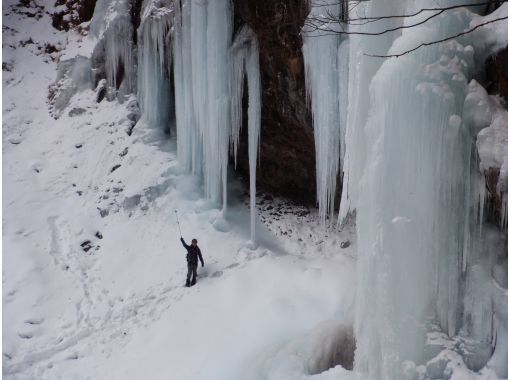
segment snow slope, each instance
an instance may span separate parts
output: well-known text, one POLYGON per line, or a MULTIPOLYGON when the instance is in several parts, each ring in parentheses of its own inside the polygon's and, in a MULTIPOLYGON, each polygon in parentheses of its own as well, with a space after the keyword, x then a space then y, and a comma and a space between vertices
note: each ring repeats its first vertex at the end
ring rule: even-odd
POLYGON ((319 344, 322 350, 299 350, 326 341, 328 336, 344 336, 352 324, 355 283, 354 245, 341 249, 340 242, 353 239, 350 230, 332 234, 320 231, 316 213, 305 216, 281 214, 271 220, 271 231, 262 223, 257 224, 258 250, 245 247, 250 235, 248 210, 242 187, 233 179, 226 222, 218 225, 219 206, 202 200, 203 188, 198 178, 184 173, 176 159, 175 142, 140 122, 129 137, 129 108, 135 100, 96 103, 96 93, 90 88, 77 93, 57 121, 48 114, 48 88, 57 76, 56 53, 45 53, 45 44, 50 43, 59 50, 65 47, 69 36, 52 29, 48 10, 19 7, 11 0, 3 2, 3 201, 3 374, 6 379, 191 379, 290 378, 327 378, 350 373, 335 365, 335 344, 319 344), (197 237, 207 266, 199 269, 199 283, 193 288, 184 288, 185 267, 184 250, 180 244, 174 209, 180 218, 185 240, 197 237), (37 12, 41 17, 28 17, 26 12, 37 12), (267 359, 275 352, 279 361, 267 359))

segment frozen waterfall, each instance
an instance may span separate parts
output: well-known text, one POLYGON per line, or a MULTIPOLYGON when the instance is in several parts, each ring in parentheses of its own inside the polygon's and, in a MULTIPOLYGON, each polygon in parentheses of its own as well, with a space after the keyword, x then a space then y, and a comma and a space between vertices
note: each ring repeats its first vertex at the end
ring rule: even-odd
MULTIPOLYGON (((358 249, 358 273, 356 321, 355 329, 357 342, 355 369, 371 379, 411 379, 426 368, 419 368, 442 351, 430 343, 431 336, 438 330, 465 343, 463 358, 469 368, 478 371, 482 367, 471 359, 475 356, 484 366, 490 358, 493 350, 506 350, 506 292, 493 278, 493 271, 505 271, 505 265, 497 262, 504 252, 501 234, 483 223, 484 180, 478 170, 475 142, 479 128, 466 116, 465 101, 473 90, 470 80, 477 75, 476 62, 484 62, 487 51, 474 51, 470 38, 483 38, 482 33, 426 47, 399 58, 382 59, 369 57, 363 54, 398 53, 414 47, 421 42, 438 40, 466 30, 476 15, 463 8, 440 15, 423 25, 379 37, 355 35, 351 37, 348 122, 344 168, 344 187, 340 216, 340 221, 351 211, 356 210, 358 249)), ((355 18, 361 15, 409 14, 426 6, 424 1, 407 2, 381 1, 358 6, 355 18)), ((376 31, 398 26, 399 19, 388 19, 383 22, 351 27, 355 30, 376 31)), ((307 71, 326 72, 333 59, 321 53, 315 68, 307 71)), ((506 370, 506 359, 500 353, 488 365, 499 373, 506 370)), ((331 82, 338 80, 335 74, 317 90, 319 94, 330 93, 331 82)), ((312 89, 312 102, 323 102, 324 111, 330 109, 330 100, 315 96, 312 89)), ((405 21, 413 24, 430 15, 426 12, 405 21)))
MULTIPOLYGON (((432 14, 428 11, 407 17, 383 17, 391 15, 410 15, 431 4, 423 0, 383 0, 359 3, 350 12, 349 36, 337 34, 343 29, 329 17, 342 12, 338 3, 310 0, 310 15, 302 30, 306 88, 312 112, 316 154, 317 200, 322 224, 333 219, 340 183, 342 190, 338 222, 355 215, 358 247, 355 332, 357 343, 354 371, 370 379, 412 379, 421 374, 433 378, 427 363, 457 354, 473 372, 486 367, 501 376, 506 371, 507 297, 505 243, 497 227, 487 222, 484 172, 495 161, 502 173, 497 188, 506 190, 507 157, 493 157, 493 143, 506 133, 506 114, 496 97, 489 96, 482 85, 481 66, 495 43, 491 28, 422 48, 398 58, 376 58, 369 55, 394 54, 459 33, 484 20, 476 7, 451 9, 436 16, 421 25, 400 29, 423 21, 432 14), (388 29, 394 31, 375 36, 368 35, 388 29)), ((236 161, 243 116, 243 97, 248 99, 248 151, 250 178, 251 244, 255 246, 257 160, 261 125, 261 85, 258 42, 255 33, 245 25, 233 36, 233 13, 231 0, 144 0, 137 50, 125 36, 133 33, 128 2, 124 0, 98 1, 90 33, 98 38, 105 53, 105 78, 120 94, 133 90, 135 81, 131 70, 137 60, 137 88, 144 121, 165 130, 175 128, 179 161, 185 170, 202 177, 205 197, 223 209, 217 219, 223 223, 227 208, 227 175, 230 155, 236 161)), ((460 0, 448 0, 447 5, 461 4, 460 0)), ((497 14, 507 15, 505 4, 497 14)), ((501 217, 506 224, 506 209, 501 217)))
POLYGON ((316 170, 317 198, 320 216, 324 224, 327 217, 333 217, 337 187, 337 179, 344 149, 343 141, 346 123, 347 103, 347 89, 348 67, 347 63, 348 53, 348 42, 337 33, 339 27, 337 23, 330 21, 326 15, 340 15, 340 3, 317 0, 310 3, 310 13, 302 31, 303 41, 303 54, 305 65, 306 90, 310 101, 313 118, 316 158, 316 170))

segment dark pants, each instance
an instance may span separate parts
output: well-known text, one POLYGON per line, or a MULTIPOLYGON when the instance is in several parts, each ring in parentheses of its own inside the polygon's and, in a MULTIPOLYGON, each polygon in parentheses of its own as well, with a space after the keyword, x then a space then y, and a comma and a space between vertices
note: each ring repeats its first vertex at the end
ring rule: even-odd
POLYGON ((198 264, 188 263, 188 269, 186 283, 187 286, 194 285, 196 282, 197 272, 197 268, 198 264), (191 279, 191 284, 190 281, 190 277, 191 279))

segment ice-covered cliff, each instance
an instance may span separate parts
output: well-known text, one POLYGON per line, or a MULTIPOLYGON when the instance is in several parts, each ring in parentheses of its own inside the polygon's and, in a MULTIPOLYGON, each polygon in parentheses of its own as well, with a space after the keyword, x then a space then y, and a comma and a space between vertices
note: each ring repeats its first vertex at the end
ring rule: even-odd
MULTIPOLYGON (((243 236, 242 253, 250 258, 257 253, 259 213, 265 222, 279 213, 264 214, 257 196, 257 178, 262 177, 266 190, 274 172, 279 175, 275 189, 303 179, 295 189, 280 192, 302 200, 316 199, 321 227, 299 237, 300 242, 319 235, 335 241, 330 250, 340 251, 338 243, 345 224, 355 223, 357 256, 353 321, 341 306, 337 317, 353 327, 329 323, 273 349, 281 363, 264 354, 252 363, 251 374, 272 380, 283 376, 384 380, 469 378, 492 379, 507 377, 507 100, 492 90, 486 62, 507 47, 507 4, 471 6, 452 0, 433 10, 425 0, 386 0, 362 2, 349 9, 338 3, 277 1, 273 7, 261 2, 218 0, 97 0, 92 15, 88 0, 56 5, 53 21, 69 31, 54 57, 58 62, 57 78, 49 88, 49 110, 55 119, 80 112, 77 100, 116 109, 129 137, 141 125, 160 140, 174 144, 180 175, 194 175, 193 186, 181 185, 199 200, 187 209, 209 210, 210 233, 228 233, 237 229, 240 212, 232 206, 229 172, 238 165, 249 175, 250 236, 243 236), (308 352, 302 345, 325 348, 321 355, 308 352), (352 357, 355 342, 353 369, 337 358, 352 357), (273 41, 269 27, 278 28, 273 41), (269 18, 268 9, 278 10, 269 18)), ((338 291, 343 300, 346 288, 338 291)))

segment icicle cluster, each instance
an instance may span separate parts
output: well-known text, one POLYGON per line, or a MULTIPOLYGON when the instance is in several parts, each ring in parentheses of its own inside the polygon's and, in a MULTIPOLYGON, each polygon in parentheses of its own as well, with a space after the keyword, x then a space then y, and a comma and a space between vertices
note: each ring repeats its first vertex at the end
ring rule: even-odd
POLYGON ((340 3, 315 0, 310 3, 311 10, 302 32, 303 38, 303 52, 305 67, 306 88, 308 96, 311 100, 315 141, 316 163, 317 200, 321 219, 324 223, 327 217, 333 217, 337 188, 337 179, 344 151, 343 137, 345 133, 347 108, 348 48, 348 42, 335 32, 340 30, 338 24, 329 20, 330 15, 340 15, 340 3))
POLYGON ((207 1, 201 0, 186 0, 176 3, 160 0, 154 0, 146 4, 139 32, 140 49, 139 84, 139 95, 144 116, 150 124, 166 125, 172 122, 172 102, 175 101, 175 122, 177 134, 178 158, 185 169, 203 177, 205 197, 223 205, 222 218, 227 206, 227 173, 230 145, 235 156, 241 125, 243 86, 246 76, 248 83, 248 120, 251 214, 251 241, 255 241, 255 221, 256 217, 255 200, 256 167, 260 130, 260 83, 258 42, 255 35, 247 26, 242 29, 232 44, 232 22, 233 18, 230 0, 207 1), (172 93, 171 78, 173 74, 174 95, 172 93))
POLYGON ((175 16, 181 19, 176 21, 174 53, 176 58, 175 67, 175 79, 180 82, 176 87, 175 97, 182 103, 182 109, 177 114, 177 127, 178 139, 179 159, 195 172, 203 174, 205 194, 207 198, 217 201, 223 200, 224 208, 226 204, 226 188, 230 123, 230 77, 231 59, 230 50, 232 30, 232 13, 230 2, 225 0, 210 2, 191 0, 182 2, 175 16))
POLYGON ((171 29, 173 25, 174 12, 173 4, 158 4, 150 1, 145 7, 138 32, 139 45, 138 66, 138 92, 141 109, 144 118, 151 125, 157 126, 163 130, 168 131, 172 122, 174 100, 173 95, 173 86, 171 82, 172 58, 172 36, 171 29))
POLYGON ((100 40, 104 53, 106 76, 108 85, 117 89, 124 95, 133 91, 135 82, 135 53, 132 39, 133 31, 130 12, 132 6, 128 0, 117 0, 111 1, 103 0, 99 0, 95 6, 94 15, 91 24, 91 34, 100 40))

